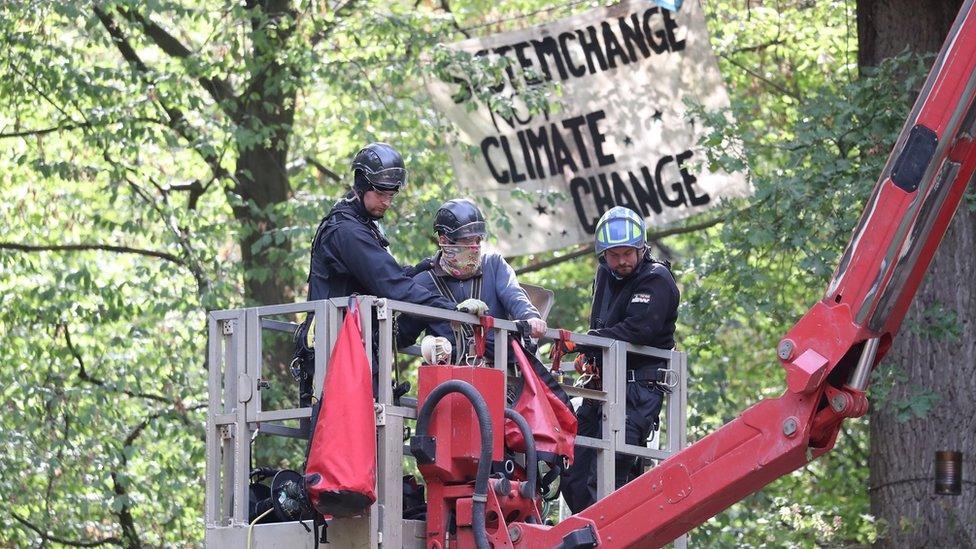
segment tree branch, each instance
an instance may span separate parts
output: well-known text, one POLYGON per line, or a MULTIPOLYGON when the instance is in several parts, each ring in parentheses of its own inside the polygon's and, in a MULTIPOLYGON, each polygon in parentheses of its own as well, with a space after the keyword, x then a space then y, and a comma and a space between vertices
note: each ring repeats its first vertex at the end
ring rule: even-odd
MULTIPOLYGON (((594 252, 594 245, 591 243, 575 251, 562 256, 531 264, 516 270, 516 275, 537 271, 563 263, 594 252)), ((691 233, 711 227, 725 221, 726 216, 721 216, 710 220, 696 224, 648 233, 646 237, 647 241, 656 241, 669 236, 691 233)))
POLYGON ((178 257, 169 253, 142 249, 125 246, 121 246, 102 244, 75 244, 53 245, 35 245, 6 242, 0 242, 0 249, 9 249, 28 252, 57 251, 78 251, 97 250, 108 251, 118 253, 127 253, 157 258, 172 262, 182 266, 186 267, 185 261, 178 257))
MULTIPOLYGON (((124 60, 131 64, 143 80, 151 86, 156 84, 148 78, 149 68, 141 59, 128 41, 126 36, 118 26, 113 18, 96 4, 93 9, 97 17, 109 34, 124 60)), ((192 144, 196 141, 190 131, 191 129, 182 112, 177 108, 167 104, 158 94, 153 94, 153 99, 166 113, 169 119, 167 125, 188 143, 192 144)), ((211 152, 199 147, 192 147, 203 159, 210 168, 215 177, 227 178, 239 187, 235 177, 221 166, 220 159, 211 152)))
MULTIPOLYGON (((180 228, 141 187, 126 174, 125 179, 128 185, 154 209, 161 220, 174 234, 187 259, 186 267, 192 274, 198 286, 198 295, 202 296, 210 290, 210 285, 204 274, 203 269, 195 257, 186 231, 180 228)), ((187 206, 195 207, 197 200, 203 191, 195 191, 191 190, 187 206)))
MULTIPOLYGON (((179 403, 174 403, 176 404, 172 410, 168 409, 154 411, 133 428, 126 437, 123 442, 123 447, 132 446, 138 438, 151 422, 167 414, 174 412, 183 418, 190 411, 194 411, 206 408, 209 404, 202 403, 186 406, 179 403)), ((122 460, 122 464, 125 465, 127 461, 123 453, 122 460)))
MULTIPOLYGON (((40 88, 33 78, 21 71, 17 66, 10 62, 10 68, 16 73, 39 95, 49 104, 64 116, 65 120, 72 120, 72 118, 64 109, 61 105, 53 101, 53 99, 40 88)), ((88 123, 87 117, 84 123, 88 123)), ((81 114, 84 118, 84 113, 81 114)))
POLYGON ((720 56, 730 63, 734 65, 769 86, 784 94, 800 101, 803 100, 793 91, 789 90, 781 85, 765 77, 753 70, 745 66, 727 55, 722 54, 720 56))
POLYGON ((357 4, 358 0, 349 0, 335 8, 333 17, 334 23, 327 26, 319 32, 314 34, 310 39, 310 44, 313 48, 332 33, 338 26, 338 23, 345 12, 351 10, 357 4))
POLYGON ((649 246, 655 247, 659 250, 660 254, 654 254, 657 259, 661 259, 672 260, 676 255, 672 249, 665 244, 659 240, 655 240, 651 241, 647 241, 649 246))
MULTIPOLYGON (((706 229, 724 222, 728 216, 720 216, 710 220, 690 225, 653 232, 647 233, 647 241, 653 241, 675 235, 691 233, 706 229)), ((741 211, 736 211, 729 215, 737 215, 741 211)))
MULTIPOLYGON (((203 269, 195 257, 186 232, 178 227, 151 196, 125 173, 123 177, 127 185, 156 212, 160 219, 167 228, 172 231, 185 255, 186 261, 185 266, 191 273, 197 283, 198 295, 202 296, 209 291, 210 286, 204 274, 203 269)), ((109 163, 124 172, 133 171, 112 159, 107 150, 103 152, 103 158, 109 163)), ((194 204, 197 197, 192 190, 189 203, 194 204)))
MULTIPOLYGON (((131 510, 132 506, 124 502, 117 514, 122 527, 124 536, 128 541, 127 546, 132 547, 142 547, 141 542, 131 510)), ((131 446, 151 422, 174 410, 157 410, 148 416, 132 429, 123 441, 120 464, 123 471, 127 467, 128 461, 124 449, 131 446)), ((118 471, 112 471, 110 475, 113 483, 113 492, 119 497, 129 498, 126 486, 118 481, 118 471)), ((175 412, 184 417, 187 411, 200 409, 206 407, 206 404, 199 404, 185 408, 178 401, 175 405, 175 412)))
MULTIPOLYGON (((185 60, 191 57, 195 54, 166 30, 154 22, 146 18, 141 14, 131 9, 123 7, 117 7, 121 14, 129 20, 140 25, 148 37, 167 54, 178 59, 185 60)), ((230 84, 225 79, 200 76, 197 80, 208 94, 212 97, 224 113, 236 122, 238 113, 235 106, 236 98, 230 84)))
MULTIPOLYGON (((132 506, 125 502, 116 514, 122 526, 122 531, 129 542, 129 547, 141 547, 142 543, 131 511, 132 506)), ((125 449, 133 444, 150 423, 171 412, 171 410, 156 410, 141 421, 128 434, 122 444, 121 469, 125 469, 129 462, 125 455, 125 449)), ((111 471, 112 491, 119 497, 128 497, 128 491, 118 478, 118 471, 111 471)), ((184 409, 177 403, 176 412, 185 417, 187 411, 205 408, 207 404, 199 404, 184 409)))
POLYGON ((211 185, 218 178, 212 177, 207 183, 203 183, 198 179, 186 184, 169 185, 163 188, 164 192, 168 192, 175 191, 188 193, 187 208, 192 211, 196 209, 199 198, 209 189, 211 185))
MULTIPOLYGON (((57 467, 50 467, 48 471, 44 496, 44 518, 43 523, 50 523, 51 519, 51 504, 55 481, 59 475, 57 467)), ((58 463, 63 463, 63 457, 70 433, 71 417, 64 408, 61 415, 63 419, 63 433, 61 437, 64 443, 58 445, 57 455, 56 458, 58 463)), ((42 540, 41 548, 48 546, 47 540, 42 540)))
POLYGON ((764 43, 733 49, 723 55, 733 55, 741 53, 749 53, 759 51, 774 46, 785 44, 785 41, 779 38, 777 38, 764 43))
MULTIPOLYGON (((22 137, 37 136, 64 131, 69 131, 77 129, 84 129, 99 126, 105 126, 117 122, 113 120, 107 120, 99 124, 92 122, 75 122, 69 119, 64 121, 59 125, 54 127, 34 129, 20 131, 7 133, 0 133, 0 139, 22 137)), ((163 123, 158 119, 147 117, 137 117, 127 120, 131 122, 149 122, 157 124, 163 123)))
POLYGON ((46 135, 46 134, 83 128, 92 126, 90 123, 80 123, 70 122, 72 123, 63 124, 58 126, 46 128, 25 130, 21 131, 6 133, 0 133, 0 138, 9 138, 24 137, 46 135))
POLYGON ((81 380, 103 388, 117 390, 123 394, 131 397, 140 398, 176 405, 176 402, 166 397, 149 393, 134 392, 127 389, 118 389, 113 386, 107 386, 105 381, 91 376, 87 371, 82 356, 71 340, 68 324, 63 323, 58 326, 63 333, 65 341, 69 351, 75 359, 78 365, 78 378, 81 380))
MULTIPOLYGON (((126 546, 133 547, 141 547, 141 542, 135 522, 130 510, 131 506, 127 503, 123 503, 116 515, 118 516, 123 533, 128 542, 126 546)), ((123 485, 118 482, 117 472, 113 470, 110 474, 113 486, 113 492, 119 497, 127 497, 127 491, 123 485)))
POLYGON ((451 15, 451 20, 454 27, 459 32, 467 38, 471 38, 471 35, 469 31, 461 27, 457 21, 456 17, 451 8, 448 0, 440 0, 440 7, 447 13, 451 15))
POLYGON ((46 542, 52 542, 75 547, 96 547, 108 544, 123 546, 122 540, 116 537, 111 537, 96 541, 81 541, 71 540, 49 534, 19 515, 15 511, 9 510, 8 511, 14 519, 38 535, 46 542))
POLYGON ((313 157, 309 156, 305 156, 304 159, 306 163, 314 167, 322 175, 338 182, 342 181, 341 176, 328 168, 313 157))
POLYGON ((542 261, 533 263, 521 268, 515 270, 516 275, 520 275, 545 269, 575 259, 593 252, 594 248, 593 244, 588 244, 583 247, 575 251, 562 256, 552 258, 542 261))
MULTIPOLYGON (((126 36, 118 26, 112 17, 98 6, 94 4, 93 9, 97 17, 109 34, 124 60, 131 64, 144 79, 150 84, 155 84, 144 77, 150 72, 148 66, 143 62, 129 42, 126 36)), ((166 113, 169 117, 169 125, 185 138, 185 118, 180 110, 167 104, 156 95, 154 99, 166 113)))

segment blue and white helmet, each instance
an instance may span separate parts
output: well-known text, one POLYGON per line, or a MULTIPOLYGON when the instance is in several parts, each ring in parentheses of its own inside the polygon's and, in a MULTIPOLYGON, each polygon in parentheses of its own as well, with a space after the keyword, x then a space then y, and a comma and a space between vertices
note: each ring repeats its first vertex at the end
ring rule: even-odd
POLYGON ((639 214, 628 208, 620 206, 612 208, 603 215, 597 224, 595 234, 595 251, 598 256, 603 254, 607 249, 624 246, 640 249, 645 246, 645 224, 643 219, 639 214))

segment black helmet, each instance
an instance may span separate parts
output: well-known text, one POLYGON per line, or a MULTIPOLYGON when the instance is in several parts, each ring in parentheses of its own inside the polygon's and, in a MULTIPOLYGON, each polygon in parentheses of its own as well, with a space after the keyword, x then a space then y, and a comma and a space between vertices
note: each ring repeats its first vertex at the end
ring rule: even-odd
POLYGON ((398 191, 406 185, 407 175, 402 156, 390 145, 380 142, 376 142, 368 145, 359 151, 353 159, 352 166, 354 173, 354 182, 356 190, 362 192, 374 189, 385 191, 398 191))
POLYGON ((456 241, 463 238, 478 236, 484 237, 486 233, 485 219, 476 205, 468 199, 454 199, 443 204, 436 213, 434 228, 437 233, 444 235, 451 241, 456 241))

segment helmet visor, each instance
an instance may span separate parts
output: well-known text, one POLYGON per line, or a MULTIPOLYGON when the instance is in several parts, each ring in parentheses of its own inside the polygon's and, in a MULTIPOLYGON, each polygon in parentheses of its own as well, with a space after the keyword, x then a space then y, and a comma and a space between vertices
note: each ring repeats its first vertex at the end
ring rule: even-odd
POLYGON ((486 227, 485 222, 481 221, 467 223, 451 230, 443 226, 435 226, 435 230, 443 231, 446 237, 452 241, 456 241, 462 239, 477 236, 486 237, 486 227))
POLYGON ((624 219, 618 218, 608 220, 597 227, 596 233, 595 250, 598 255, 602 254, 607 249, 618 247, 625 247, 640 248, 644 246, 645 242, 645 237, 641 226, 637 223, 630 219, 624 219))
POLYGON ((394 191, 399 190, 407 184, 407 172, 405 168, 393 167, 373 172, 365 168, 361 168, 365 179, 375 188, 386 191, 394 191))

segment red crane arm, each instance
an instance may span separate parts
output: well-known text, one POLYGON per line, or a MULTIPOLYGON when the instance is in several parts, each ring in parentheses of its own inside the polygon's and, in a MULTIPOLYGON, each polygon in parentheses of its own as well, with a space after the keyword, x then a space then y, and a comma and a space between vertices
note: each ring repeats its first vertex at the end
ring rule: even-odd
POLYGON ((963 5, 871 196, 824 297, 785 336, 777 349, 789 388, 780 398, 764 400, 745 411, 741 416, 580 513, 553 527, 522 523, 516 547, 554 547, 579 529, 591 530, 601 547, 651 547, 665 544, 781 476, 798 469, 833 447, 843 418, 861 416, 868 410, 864 391, 870 371, 887 350, 976 168, 976 106, 976 11, 971 0, 963 5))

